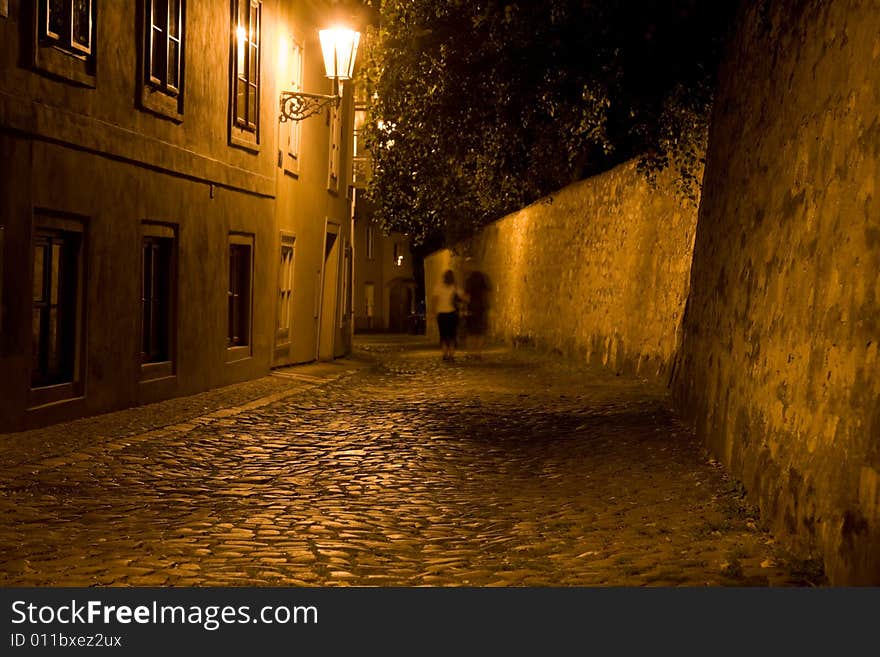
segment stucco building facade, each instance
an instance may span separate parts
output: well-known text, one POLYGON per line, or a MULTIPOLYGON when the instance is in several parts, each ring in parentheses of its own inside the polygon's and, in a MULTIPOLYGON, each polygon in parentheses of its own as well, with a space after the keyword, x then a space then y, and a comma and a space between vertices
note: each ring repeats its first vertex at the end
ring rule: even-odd
POLYGON ((418 297, 417 282, 414 277, 414 265, 409 236, 398 232, 386 233, 376 219, 372 206, 365 192, 369 180, 370 156, 361 137, 361 127, 365 124, 369 110, 369 100, 362 84, 357 84, 353 92, 353 165, 352 169, 353 203, 352 207, 354 254, 353 318, 355 331, 375 331, 408 332, 419 327, 412 322, 418 310, 418 297))
POLYGON ((13 0, 0 10, 0 155, 0 433, 192 393, 266 374, 272 366, 337 357, 351 349, 351 101, 344 87, 339 108, 300 122, 279 122, 279 93, 287 89, 329 94, 331 83, 324 75, 318 33, 336 3, 274 0, 136 0, 108 3, 39 0, 33 3, 13 0))
POLYGON ((375 331, 408 332, 413 331, 412 317, 418 310, 417 288, 413 273, 413 261, 409 246, 409 238, 401 233, 385 233, 366 211, 363 215, 357 214, 354 228, 355 254, 354 326, 356 331, 375 331))

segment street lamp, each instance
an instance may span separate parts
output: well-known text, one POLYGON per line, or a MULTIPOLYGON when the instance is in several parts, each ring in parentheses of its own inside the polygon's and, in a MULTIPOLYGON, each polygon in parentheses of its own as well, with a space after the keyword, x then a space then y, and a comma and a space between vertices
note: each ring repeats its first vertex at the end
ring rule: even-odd
POLYGON ((325 106, 338 106, 341 97, 339 93, 339 83, 352 77, 360 37, 360 33, 346 28, 338 27, 319 31, 326 74, 333 82, 333 95, 327 95, 302 92, 282 91, 280 98, 280 122, 299 121, 321 112, 325 106))

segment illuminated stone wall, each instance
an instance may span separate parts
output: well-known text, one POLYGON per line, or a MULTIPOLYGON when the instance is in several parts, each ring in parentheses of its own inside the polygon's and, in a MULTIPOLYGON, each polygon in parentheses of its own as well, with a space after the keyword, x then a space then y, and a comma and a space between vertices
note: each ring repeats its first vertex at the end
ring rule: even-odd
MULTIPOLYGON (((433 318, 430 289, 450 261, 463 278, 468 266, 478 266, 488 275, 492 288, 489 322, 491 334, 508 342, 531 344, 623 372, 636 373, 647 378, 665 377, 671 366, 687 290, 697 208, 672 190, 668 179, 652 190, 631 161, 603 174, 568 187, 488 226, 472 243, 460 245, 455 255, 443 251, 433 254, 425 265, 429 318, 433 318)), ((436 336, 436 323, 428 321, 428 334, 436 336)))
POLYGON ((743 483, 774 532, 804 556, 821 556, 833 584, 880 583, 880 266, 880 12, 875 2, 791 2, 758 3, 746 13, 725 63, 710 142, 696 242, 690 296, 683 331, 682 364, 672 383, 678 403, 706 441, 743 483))

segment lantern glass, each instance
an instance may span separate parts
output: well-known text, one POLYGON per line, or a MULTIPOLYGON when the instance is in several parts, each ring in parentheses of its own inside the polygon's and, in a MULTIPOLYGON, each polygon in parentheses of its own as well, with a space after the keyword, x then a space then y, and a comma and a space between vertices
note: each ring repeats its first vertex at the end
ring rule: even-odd
POLYGON ((342 80, 349 80, 352 76, 360 37, 360 33, 349 29, 341 28, 320 30, 320 38, 326 73, 327 78, 342 80))

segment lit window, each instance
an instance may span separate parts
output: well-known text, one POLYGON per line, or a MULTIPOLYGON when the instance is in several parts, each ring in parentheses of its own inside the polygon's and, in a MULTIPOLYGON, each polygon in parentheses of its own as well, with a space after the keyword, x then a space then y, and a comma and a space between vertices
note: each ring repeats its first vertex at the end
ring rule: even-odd
MULTIPOLYGON (((302 91, 303 71, 303 48, 300 42, 292 41, 291 60, 291 87, 293 91, 302 91)), ((297 121, 288 121, 284 123, 288 131, 288 154, 293 158, 298 158, 299 154, 301 137, 301 122, 297 121)))
POLYGON ((235 53, 233 60, 233 73, 232 78, 234 83, 232 110, 233 124, 240 130, 256 134, 259 127, 260 68, 261 4, 258 0, 235 0, 233 6, 235 53))

